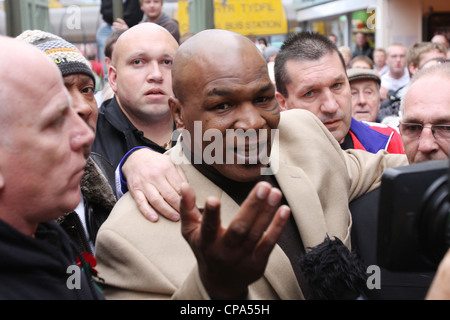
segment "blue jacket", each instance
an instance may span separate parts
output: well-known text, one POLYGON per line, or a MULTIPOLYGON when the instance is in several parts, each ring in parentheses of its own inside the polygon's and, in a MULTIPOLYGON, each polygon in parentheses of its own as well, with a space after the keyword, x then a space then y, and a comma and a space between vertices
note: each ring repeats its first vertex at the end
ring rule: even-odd
POLYGON ((392 127, 378 123, 358 121, 352 118, 351 126, 349 132, 352 138, 355 149, 361 149, 372 153, 376 153, 380 150, 385 150, 390 153, 395 153, 404 154, 403 146, 400 134, 392 127))

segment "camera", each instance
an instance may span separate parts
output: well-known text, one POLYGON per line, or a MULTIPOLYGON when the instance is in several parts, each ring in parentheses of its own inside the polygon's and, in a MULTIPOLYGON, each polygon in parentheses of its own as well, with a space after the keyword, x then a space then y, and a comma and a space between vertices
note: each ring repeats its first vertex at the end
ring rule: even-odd
POLYGON ((380 189, 377 228, 377 247, 376 252, 378 265, 392 271, 405 272, 417 272, 436 271, 438 265, 450 246, 450 234, 449 159, 428 161, 395 168, 389 168, 384 172, 380 189))

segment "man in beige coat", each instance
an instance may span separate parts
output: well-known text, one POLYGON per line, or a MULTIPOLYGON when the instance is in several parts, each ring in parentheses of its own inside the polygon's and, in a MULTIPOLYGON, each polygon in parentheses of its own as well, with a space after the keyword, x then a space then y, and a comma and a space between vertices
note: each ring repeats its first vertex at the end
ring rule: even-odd
POLYGON ((134 299, 144 298, 155 299, 234 299, 238 298, 259 299, 302 299, 309 297, 308 286, 296 261, 328 238, 339 239, 350 249, 351 216, 348 207, 348 202, 379 186, 383 172, 387 167, 407 165, 405 155, 371 154, 361 150, 342 151, 336 140, 318 118, 308 111, 294 110, 281 113, 275 98, 275 89, 270 79, 265 61, 252 42, 243 36, 223 30, 208 30, 199 33, 184 43, 175 57, 173 68, 174 97, 170 103, 178 129, 182 130, 182 138, 169 153, 173 162, 181 165, 190 185, 182 185, 181 222, 172 222, 163 218, 157 223, 149 223, 139 211, 135 202, 129 194, 122 197, 99 232, 97 242, 98 271, 105 281, 104 291, 107 298, 134 299), (270 155, 270 167, 273 175, 269 174, 264 154, 270 155), (252 133, 242 143, 241 133, 252 133))

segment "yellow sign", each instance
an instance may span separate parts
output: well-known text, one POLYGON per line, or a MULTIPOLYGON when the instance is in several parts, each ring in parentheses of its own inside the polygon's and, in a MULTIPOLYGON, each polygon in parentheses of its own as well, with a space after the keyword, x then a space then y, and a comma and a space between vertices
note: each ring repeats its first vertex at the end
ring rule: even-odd
MULTIPOLYGON (((216 29, 223 29, 236 32, 246 36, 274 35, 279 34, 286 34, 288 30, 287 18, 282 4, 282 0, 214 0, 214 21, 216 29)), ((189 32, 188 0, 178 0, 178 11, 176 17, 180 25, 180 30, 182 34, 189 32)))
POLYGON ((177 20, 179 24, 180 34, 183 35, 189 32, 190 32, 189 21, 188 0, 178 0, 178 8, 175 12, 173 18, 177 20))
POLYGON ((48 1, 49 5, 49 8, 62 8, 62 6, 59 2, 58 0, 50 0, 48 1))

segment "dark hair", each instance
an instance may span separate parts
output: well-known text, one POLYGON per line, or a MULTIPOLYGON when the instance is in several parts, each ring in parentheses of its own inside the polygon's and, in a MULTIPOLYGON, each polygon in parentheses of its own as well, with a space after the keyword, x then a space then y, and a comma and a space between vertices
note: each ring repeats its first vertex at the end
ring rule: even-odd
POLYGON ((112 57, 113 46, 117 41, 120 36, 121 35, 127 30, 125 29, 121 29, 114 31, 107 39, 105 43, 104 52, 105 56, 111 59, 112 57))
POLYGON ((266 47, 267 45, 268 47, 268 43, 266 39, 267 38, 262 37, 260 37, 256 40, 261 41, 263 41, 266 47))
POLYGON ((288 78, 288 73, 286 69, 286 63, 291 60, 300 61, 307 61, 318 60, 324 56, 331 53, 336 52, 341 60, 344 70, 346 69, 345 62, 337 46, 326 37, 317 33, 309 32, 301 32, 292 35, 285 41, 277 55, 274 66, 276 86, 277 90, 286 97, 288 96, 286 85, 292 80, 288 78))

